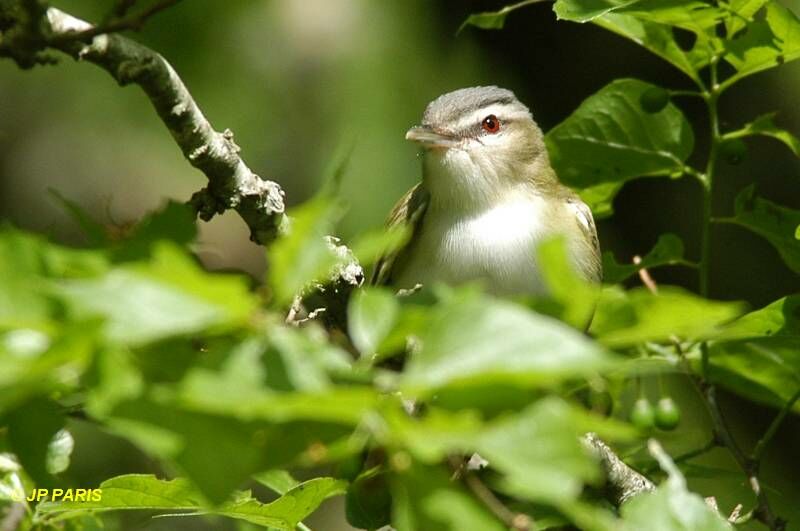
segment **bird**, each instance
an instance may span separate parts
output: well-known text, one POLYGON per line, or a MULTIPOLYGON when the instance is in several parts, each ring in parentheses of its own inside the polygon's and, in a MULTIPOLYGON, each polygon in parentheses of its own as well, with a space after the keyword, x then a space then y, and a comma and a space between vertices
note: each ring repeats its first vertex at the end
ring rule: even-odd
POLYGON ((495 86, 479 86, 456 90, 442 95, 428 104, 420 124, 407 131, 405 138, 421 146, 422 179, 397 202, 387 220, 388 227, 408 226, 410 235, 406 245, 378 258, 370 283, 404 289, 413 289, 438 283, 454 285, 480 280, 488 292, 499 296, 546 295, 547 289, 536 258, 538 244, 555 237, 563 237, 569 262, 580 277, 591 283, 600 283, 602 276, 599 241, 591 209, 570 189, 561 183, 551 165, 543 134, 528 108, 509 90, 495 86))

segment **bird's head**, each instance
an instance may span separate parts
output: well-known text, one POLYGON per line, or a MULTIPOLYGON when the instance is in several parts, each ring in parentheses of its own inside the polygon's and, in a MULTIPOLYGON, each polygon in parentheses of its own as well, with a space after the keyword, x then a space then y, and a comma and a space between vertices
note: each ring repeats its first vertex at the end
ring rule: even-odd
POLYGON ((541 130, 534 121, 528 108, 518 100, 511 91, 493 86, 460 89, 440 96, 427 106, 421 125, 413 127, 407 132, 406 139, 419 143, 423 149, 424 163, 424 178, 434 197, 456 201, 480 202, 502 193, 520 183, 529 181, 544 170, 551 173, 541 130))

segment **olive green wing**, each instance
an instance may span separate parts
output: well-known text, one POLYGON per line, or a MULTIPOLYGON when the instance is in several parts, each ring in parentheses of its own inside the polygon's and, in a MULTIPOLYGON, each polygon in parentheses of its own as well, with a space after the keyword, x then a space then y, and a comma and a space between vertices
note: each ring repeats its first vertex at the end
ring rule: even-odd
POLYGON ((423 183, 419 183, 411 189, 396 203, 387 219, 386 226, 390 228, 405 224, 411 227, 411 235, 408 242, 402 247, 380 257, 376 263, 370 282, 373 285, 382 285, 391 284, 394 267, 403 254, 407 252, 421 229, 423 218, 429 204, 430 196, 423 183))
POLYGON ((586 253, 588 258, 585 262, 581 264, 581 269, 586 279, 587 280, 598 283, 602 281, 603 276, 601 254, 598 236, 592 213, 590 208, 576 196, 568 199, 567 204, 571 210, 575 217, 577 224, 584 236, 583 240, 588 248, 586 253))

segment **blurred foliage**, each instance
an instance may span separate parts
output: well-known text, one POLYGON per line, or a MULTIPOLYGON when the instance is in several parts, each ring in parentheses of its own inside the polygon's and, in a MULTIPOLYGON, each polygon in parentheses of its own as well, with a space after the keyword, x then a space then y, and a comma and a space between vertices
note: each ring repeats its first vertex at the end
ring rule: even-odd
MULTIPOLYGON (((98 217, 99 185, 122 189, 110 169, 146 180, 119 198, 125 218, 139 218, 140 205, 169 195, 185 199, 199 184, 164 134, 139 133, 137 127, 153 121, 135 92, 115 90, 85 99, 76 72, 95 77, 91 69, 14 74, 13 82, 33 88, 45 103, 37 109, 3 76, 0 91, 10 94, 7 123, 22 123, 43 137, 47 158, 28 137, 3 131, 2 175, 35 173, 40 182, 60 174, 61 159, 96 177, 54 196, 85 234, 85 246, 66 246, 7 223, 0 230, 0 501, 25 505, 24 528, 132 528, 120 511, 142 510, 168 514, 174 526, 219 525, 219 515, 270 529, 296 530, 326 498, 346 494, 346 516, 354 526, 373 530, 389 522, 400 531, 483 531, 508 527, 458 474, 479 480, 516 513, 533 515, 537 528, 570 523, 583 529, 729 529, 726 518, 737 502, 750 509, 757 501, 729 460, 715 467, 669 456, 651 441, 649 454, 639 451, 648 436, 686 445, 710 437, 712 428, 691 394, 677 427, 655 416, 651 426, 629 426, 632 387, 640 404, 648 383, 658 382, 659 408, 670 397, 661 380, 670 373, 693 375, 784 413, 800 411, 800 315, 797 295, 783 287, 779 299, 749 313, 741 303, 709 299, 674 286, 629 289, 617 284, 644 268, 689 264, 681 237, 665 233, 637 265, 605 260, 607 286, 600 290, 582 283, 567 265, 562 241, 547 242, 538 255, 551 296, 532 300, 501 301, 484 294, 478 286, 438 287, 400 298, 384 288, 363 288, 349 301, 347 330, 326 330, 314 322, 299 327, 284 321, 296 292, 323 281, 339 259, 321 237, 333 231, 354 237, 356 254, 367 262, 408 235, 381 236, 365 231, 416 176, 413 158, 388 146, 417 118, 422 102, 449 87, 479 79, 482 59, 472 40, 440 50, 434 24, 402 3, 283 3, 184 3, 158 20, 181 30, 144 33, 141 40, 162 51, 168 48, 210 119, 236 116, 235 131, 248 159, 280 176, 291 199, 309 196, 339 140, 356 135, 340 193, 357 205, 344 219, 341 201, 321 195, 294 209, 288 232, 265 252, 270 266, 258 282, 239 272, 213 272, 199 263, 196 223, 180 203, 170 201, 133 224, 98 217), (666 473, 659 487, 616 510, 595 496, 602 479, 600 465, 578 440, 588 430, 627 451, 630 462, 666 473), (102 488, 100 500, 23 501, 33 488, 102 488), (92 120, 60 123, 71 111, 41 88, 45 80, 57 80, 64 101, 80 102, 92 120), (113 132, 134 140, 140 154, 104 154, 103 136, 113 132), (136 456, 111 472, 100 448, 109 445, 136 456), (696 477, 708 481, 703 493, 717 497, 723 517, 686 486, 696 477), (461 459, 477 452, 490 466, 478 472, 464 471, 461 459), (218 91, 215 86, 242 70, 250 81, 218 91), (174 171, 187 181, 158 179, 174 171), (210 13, 219 15, 214 26, 205 27, 210 13)), ((558 174, 593 206, 598 216, 611 214, 627 182, 650 176, 691 177, 710 189, 711 171, 693 168, 708 155, 714 169, 717 144, 763 135, 778 140, 796 156, 798 140, 766 115, 705 142, 675 99, 688 91, 626 77, 599 88, 546 135, 558 174)), ((665 60, 702 88, 694 96, 709 102, 707 73, 722 61, 720 91, 755 73, 800 57, 800 22, 791 10, 771 0, 743 2, 557 0, 554 11, 561 19, 590 23, 632 40, 665 60)), ((743 226, 775 247, 791 272, 797 272, 799 211, 744 189, 721 222, 743 226)), ((509 25, 532 1, 471 16, 463 23, 490 30, 509 25)), ((776 513, 797 520, 797 488, 779 473, 773 475, 784 498, 770 493, 776 513)), ((95 20, 105 12, 100 4, 66 0, 58 5, 95 20)), ((23 218, 8 184, 2 183, 12 219, 23 218)), ((776 423, 758 438, 756 449, 774 441, 776 423)), ((662 211, 680 227, 684 211, 662 211)), ((43 220, 31 219, 28 226, 47 231, 43 220)), ((697 271, 712 274, 706 256, 697 271)), ((43 202, 35 186, 26 193, 43 202)), ((504 84, 500 71, 488 81, 504 84)))

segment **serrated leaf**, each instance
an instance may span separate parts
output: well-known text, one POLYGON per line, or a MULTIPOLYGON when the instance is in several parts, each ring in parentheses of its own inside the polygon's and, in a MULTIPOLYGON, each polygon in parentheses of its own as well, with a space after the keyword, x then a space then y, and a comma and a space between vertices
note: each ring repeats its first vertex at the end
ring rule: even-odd
POLYGON ((409 392, 424 394, 446 386, 464 386, 494 382, 516 383, 525 386, 552 386, 564 379, 581 376, 609 366, 613 359, 609 354, 578 332, 564 324, 551 318, 528 311, 522 307, 464 289, 455 293, 432 312, 429 325, 420 334, 420 351, 412 356, 401 379, 401 386, 409 392))
POLYGON ((690 265, 684 258, 684 246, 682 240, 671 232, 660 236, 654 247, 644 256, 639 264, 619 264, 610 251, 603 253, 603 263, 604 281, 611 283, 617 283, 621 282, 645 268, 650 269, 665 265, 690 265))
POLYGON ((781 256, 788 267, 794 271, 800 273, 800 242, 795 236, 796 228, 800 220, 800 211, 781 206, 755 195, 755 185, 750 185, 738 194, 735 203, 735 215, 731 218, 724 218, 719 221, 740 225, 763 237, 773 245, 781 256))
POLYGON ((73 318, 81 319, 99 317, 105 318, 104 332, 107 339, 119 344, 140 345, 161 339, 209 330, 227 329, 244 325, 257 304, 244 279, 238 276, 206 273, 181 250, 170 243, 160 242, 153 248, 151 261, 144 263, 135 263, 116 268, 98 278, 60 282, 53 290, 69 307, 73 318))
POLYGON ((737 303, 712 301, 696 296, 676 287, 660 286, 658 294, 654 294, 643 287, 625 291, 617 287, 604 289, 598 304, 590 330, 600 343, 612 347, 623 347, 649 341, 664 341, 676 336, 682 339, 697 340, 712 338, 719 334, 719 326, 740 315, 742 306, 737 303))
POLYGON ((387 290, 365 287, 360 290, 351 298, 348 310, 348 325, 350 336, 354 345, 358 349, 362 356, 368 356, 376 352, 377 348, 390 332, 397 320, 399 312, 399 304, 394 294, 387 290))
POLYGON ((621 184, 634 178, 646 176, 680 174, 683 170, 683 163, 693 149, 694 138, 691 127, 682 112, 671 103, 658 113, 647 113, 641 108, 640 99, 643 93, 655 86, 635 79, 622 79, 611 83, 587 99, 565 120, 547 133, 546 141, 553 166, 564 183, 578 189, 592 188, 595 192, 590 205, 593 209, 609 209, 611 200, 621 184), (604 188, 608 196, 596 197, 597 186, 611 183, 615 185, 604 188))
POLYGON ((800 156, 800 140, 790 132, 777 126, 774 122, 775 113, 768 113, 757 118, 754 121, 747 124, 742 128, 734 133, 736 137, 743 136, 751 136, 756 135, 772 137, 778 140, 788 147, 796 156, 800 156))
POLYGON ((56 502, 44 502, 37 506, 37 516, 52 519, 64 519, 89 511, 134 510, 150 510, 174 512, 178 511, 187 516, 194 515, 213 514, 246 521, 262 526, 285 531, 294 531, 296 525, 310 514, 327 498, 344 493, 346 483, 332 478, 317 478, 301 483, 273 502, 265 504, 255 499, 247 492, 240 493, 231 500, 214 507, 207 505, 199 494, 187 480, 181 478, 168 481, 158 479, 149 475, 130 474, 106 480, 99 487, 102 493, 101 500, 56 502))
POLYGON ((773 0, 766 3, 766 14, 763 20, 752 20, 745 25, 746 31, 730 40, 725 41, 726 54, 722 58, 738 71, 723 83, 724 88, 744 77, 763 70, 781 65, 800 57, 800 20, 790 9, 773 0))

